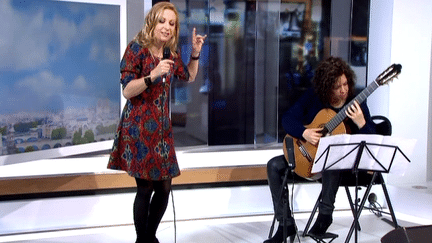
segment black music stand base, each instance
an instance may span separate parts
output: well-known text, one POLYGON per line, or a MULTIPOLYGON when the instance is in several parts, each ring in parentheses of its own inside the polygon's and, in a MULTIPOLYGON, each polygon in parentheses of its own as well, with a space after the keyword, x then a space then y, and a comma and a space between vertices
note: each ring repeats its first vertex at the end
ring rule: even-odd
POLYGON ((314 240, 319 243, 329 243, 333 241, 334 239, 338 238, 338 235, 330 232, 327 232, 321 235, 310 234, 310 233, 305 234, 305 236, 309 236, 310 237, 314 240), (324 241, 326 240, 329 239, 329 241, 328 242, 324 241))

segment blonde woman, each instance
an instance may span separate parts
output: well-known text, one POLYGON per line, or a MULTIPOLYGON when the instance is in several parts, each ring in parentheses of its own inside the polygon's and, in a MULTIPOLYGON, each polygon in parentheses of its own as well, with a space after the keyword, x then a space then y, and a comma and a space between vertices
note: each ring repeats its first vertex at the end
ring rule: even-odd
POLYGON ((123 110, 107 168, 125 171, 137 181, 137 192, 133 206, 134 220, 137 236, 136 243, 146 242, 150 243, 159 242, 156 237, 156 231, 167 207, 172 178, 180 175, 174 147, 171 122, 169 118, 169 103, 167 99, 169 92, 169 87, 174 76, 178 79, 188 82, 193 81, 197 75, 200 53, 206 36, 197 35, 195 28, 192 33, 192 51, 189 64, 185 65, 182 61, 178 47, 179 35, 179 16, 175 6, 168 2, 161 2, 154 5, 146 16, 143 28, 127 46, 120 66, 121 82, 123 94, 127 101, 123 110))

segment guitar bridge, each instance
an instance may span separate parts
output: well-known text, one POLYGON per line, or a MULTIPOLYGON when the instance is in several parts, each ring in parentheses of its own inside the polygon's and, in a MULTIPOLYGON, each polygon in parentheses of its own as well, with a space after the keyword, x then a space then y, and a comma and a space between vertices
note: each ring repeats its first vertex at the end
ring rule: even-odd
POLYGON ((309 162, 313 162, 313 159, 312 158, 304 146, 300 141, 301 140, 297 140, 297 142, 296 142, 301 153, 309 162))

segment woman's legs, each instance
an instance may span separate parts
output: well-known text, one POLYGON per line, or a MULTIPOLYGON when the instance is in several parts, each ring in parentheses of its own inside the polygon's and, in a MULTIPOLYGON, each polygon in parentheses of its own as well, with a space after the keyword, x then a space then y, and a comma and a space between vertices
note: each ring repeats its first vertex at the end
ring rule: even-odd
MULTIPOLYGON (((280 222, 283 218, 283 208, 284 206, 282 200, 280 200, 280 192, 284 185, 282 185, 285 174, 287 167, 287 163, 283 155, 277 156, 269 160, 267 164, 267 171, 268 181, 272 197, 276 219, 280 222)), ((288 217, 291 218, 291 212, 288 204, 288 217)), ((287 224, 294 223, 293 221, 291 223, 289 219, 287 224)), ((284 197, 288 198, 288 195, 284 195, 284 197)), ((288 189, 285 193, 289 194, 288 189)))
POLYGON ((137 237, 136 243, 145 242, 146 234, 147 222, 151 195, 153 191, 153 187, 152 182, 143 179, 135 178, 137 185, 137 192, 134 203, 133 208, 134 223, 136 231, 137 237))
MULTIPOLYGON (((272 197, 274 208, 275 216, 279 224, 276 232, 273 237, 263 242, 266 243, 280 243, 284 241, 283 232, 284 228, 282 226, 283 214, 284 206, 288 207, 287 208, 287 213, 286 230, 287 236, 293 236, 296 232, 294 219, 292 216, 288 201, 286 200, 281 200, 280 195, 282 188, 286 185, 283 185, 283 181, 287 167, 287 163, 283 155, 272 158, 267 164, 267 171, 268 181, 272 197), (289 205, 284 205, 284 202, 288 204, 289 205)), ((284 193, 283 197, 288 198, 289 192, 287 188, 283 193, 284 193)))
POLYGON ((322 173, 322 197, 321 201, 319 205, 319 213, 327 215, 332 215, 334 209, 334 205, 337 192, 339 188, 341 179, 344 172, 339 171, 335 170, 327 170, 322 173))
POLYGON ((321 200, 319 204, 319 213, 317 218, 314 224, 310 230, 309 234, 317 235, 321 235, 325 233, 332 223, 332 214, 334 210, 334 205, 336 196, 341 180, 342 176, 344 172, 339 171, 335 170, 325 170, 322 174, 322 192, 321 190, 322 195, 321 200))
MULTIPOLYGON (((352 186, 356 186, 356 178, 352 171, 325 170, 322 175, 322 196, 321 201, 319 205, 319 213, 316 221, 313 226, 309 232, 310 234, 321 235, 325 233, 332 223, 332 214, 334 210, 334 205, 336 196, 338 189, 341 185, 352 186)), ((360 171, 358 175, 359 177, 357 183, 361 183, 358 185, 365 185, 369 184, 372 179, 372 175, 365 171, 360 171)))
POLYGON ((156 231, 161 220, 165 212, 168 203, 170 190, 171 190, 171 179, 162 181, 148 181, 143 179, 135 178, 137 183, 137 193, 135 198, 133 210, 134 216, 134 220, 137 236, 136 243, 149 242, 151 243, 156 242, 155 237, 156 231), (153 198, 151 196, 154 190, 153 198))
MULTIPOLYGON (((155 192, 151 201, 150 206, 150 210, 148 220, 147 231, 148 239, 152 239, 154 240, 158 226, 166 210, 168 204, 169 198, 169 194, 171 190, 171 179, 167 180, 159 181, 153 181, 154 189, 155 192)), ((149 241, 152 242, 154 241, 149 241)))

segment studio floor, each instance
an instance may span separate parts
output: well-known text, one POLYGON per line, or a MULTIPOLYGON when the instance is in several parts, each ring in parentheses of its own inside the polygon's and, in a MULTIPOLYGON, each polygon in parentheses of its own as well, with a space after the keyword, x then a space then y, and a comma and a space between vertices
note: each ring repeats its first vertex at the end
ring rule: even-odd
MULTIPOLYGON (((167 222, 162 222, 157 233, 157 237, 161 243, 181 242, 182 243, 218 243, 222 242, 233 243, 255 243, 262 242, 267 238, 272 221, 272 215, 240 217, 196 220, 177 221, 175 226, 173 221, 167 222)), ((33 242, 47 243, 62 242, 66 243, 79 242, 105 243, 109 242, 126 243, 133 243, 135 239, 134 225, 119 225, 117 226, 79 229, 34 233, 4 236, 0 238, 0 242, 28 243, 33 242)), ((357 242, 370 243, 380 242, 381 237, 394 229, 388 222, 391 218, 385 215, 380 217, 366 210, 362 214, 360 221, 362 230, 358 232, 357 242)), ((346 236, 353 219, 350 211, 338 211, 334 213, 334 221, 329 230, 334 233, 340 236, 332 242, 345 242, 346 236)), ((403 227, 408 227, 427 224, 430 221, 398 214, 398 224, 403 227)), ((299 232, 303 230, 310 213, 298 213, 293 216, 295 216, 297 225, 299 232)), ((316 242, 308 237, 301 237, 301 232, 294 242, 305 242, 303 243, 316 242)), ((353 235, 350 242, 355 242, 355 233, 353 235)))
MULTIPOLYGON (((130 215, 132 211, 129 207, 124 211, 119 211, 115 217, 111 208, 114 204, 131 206, 135 193, 124 193, 118 197, 110 195, 104 195, 88 197, 64 198, 57 198, 41 200, 26 200, 0 203, 0 242, 11 243, 70 243, 74 242, 93 243, 135 243, 135 231, 130 215), (96 219, 104 220, 105 226, 93 226, 103 224, 92 222, 96 219), (61 229, 61 225, 69 225, 61 229), (44 224, 50 226, 44 228, 44 224), (92 225, 85 227, 81 225, 92 225)), ((157 236, 161 243, 260 243, 267 239, 273 216, 268 185, 233 188, 184 190, 175 191, 176 205, 176 213, 179 219, 175 223, 169 218, 163 221, 158 229, 157 236), (226 213, 227 217, 199 216, 200 215, 218 215, 218 210, 226 213), (197 201, 197 194, 202 201, 197 201)), ((432 182, 421 184, 397 186, 388 185, 389 192, 399 225, 403 227, 409 227, 421 225, 432 225, 432 182)), ((378 243, 383 236, 395 228, 387 222, 392 218, 387 215, 379 217, 367 210, 363 210, 360 220, 361 229, 358 233, 357 242, 368 243, 378 243)), ((346 237, 353 220, 351 210, 338 210, 334 213, 333 222, 328 231, 340 235, 333 242, 345 242, 346 237)), ((313 204, 319 191, 310 194, 314 197, 302 194, 303 189, 311 189, 316 187, 309 185, 297 186, 294 198, 300 199, 295 204, 298 208, 309 201, 313 204)), ((299 232, 303 230, 309 217, 310 212, 300 210, 294 214, 299 232)), ((314 242, 311 238, 298 236, 295 241, 307 243, 314 242)), ((356 242, 354 234, 349 242, 356 242)), ((168 207, 166 215, 170 213, 172 207, 168 207)), ((344 194, 342 190, 337 194, 344 194)), ((346 204, 345 199, 341 202, 346 204)))

